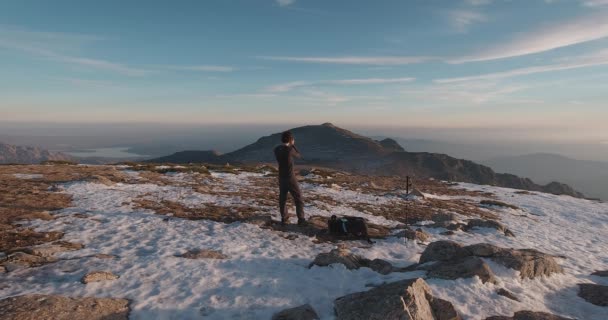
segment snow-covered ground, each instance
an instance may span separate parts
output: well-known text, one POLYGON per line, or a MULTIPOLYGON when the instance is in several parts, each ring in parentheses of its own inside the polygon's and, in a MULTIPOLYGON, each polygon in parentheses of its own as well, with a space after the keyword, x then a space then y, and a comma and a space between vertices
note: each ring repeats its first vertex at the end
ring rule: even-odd
MULTIPOLYGON (((223 206, 256 204, 238 196, 199 193, 183 182, 194 182, 192 174, 179 173, 165 175, 180 185, 159 186, 151 183, 106 185, 92 182, 74 182, 63 185, 64 192, 73 196, 73 207, 55 212, 60 217, 52 221, 33 221, 28 223, 41 231, 65 231, 64 240, 85 244, 85 249, 59 254, 60 258, 70 258, 38 268, 21 270, 1 275, 0 298, 26 293, 48 293, 79 296, 122 297, 131 299, 131 319, 268 319, 278 310, 310 303, 323 319, 333 319, 333 300, 346 294, 369 289, 369 285, 422 276, 422 271, 381 275, 369 269, 349 270, 342 266, 307 268, 314 257, 335 247, 331 244, 313 242, 312 238, 301 235, 292 240, 285 239, 280 232, 244 223, 227 224, 203 220, 169 219, 148 210, 137 209, 132 200, 143 197, 176 201, 188 206, 212 203, 223 206), (225 260, 188 260, 175 255, 197 248, 218 250, 230 257, 225 260), (120 276, 119 280, 83 285, 79 280, 87 271, 108 270, 120 276), (115 255, 116 259, 99 259, 90 256, 99 253, 115 255), (89 218, 83 218, 75 213, 85 213, 89 218)), ((506 237, 493 230, 478 230, 472 233, 459 232, 449 237, 438 234, 446 229, 423 228, 434 236, 432 240, 448 239, 465 244, 487 242, 506 247, 530 248, 567 257, 558 261, 565 269, 565 274, 524 281, 514 271, 488 261, 500 280, 498 284, 483 283, 477 278, 453 280, 427 279, 435 295, 451 301, 465 319, 483 319, 492 315, 509 315, 518 310, 546 311, 580 319, 608 319, 608 309, 590 304, 577 296, 577 283, 590 281, 608 285, 606 279, 588 276, 595 270, 608 269, 608 204, 567 197, 542 194, 522 195, 508 189, 462 184, 467 189, 493 192, 501 200, 518 206, 523 210, 497 209, 503 223, 517 235, 513 238, 506 237), (498 296, 494 291, 502 286, 520 296, 521 303, 498 296)), ((341 205, 328 210, 309 203, 306 208, 308 215, 349 214, 363 216, 378 224, 396 226, 397 222, 361 212, 349 207, 347 203, 367 203, 380 205, 397 199, 392 196, 380 197, 355 191, 304 184, 303 191, 328 195, 341 205)), ((393 237, 378 241, 371 248, 358 241, 348 242, 354 252, 371 259, 382 258, 398 266, 406 266, 416 262, 425 246, 393 237)), ((213 183, 223 184, 236 193, 242 188, 251 187, 247 177, 263 177, 253 173, 212 173, 213 183)), ((276 209, 259 206, 260 211, 272 212, 277 220, 276 209)))

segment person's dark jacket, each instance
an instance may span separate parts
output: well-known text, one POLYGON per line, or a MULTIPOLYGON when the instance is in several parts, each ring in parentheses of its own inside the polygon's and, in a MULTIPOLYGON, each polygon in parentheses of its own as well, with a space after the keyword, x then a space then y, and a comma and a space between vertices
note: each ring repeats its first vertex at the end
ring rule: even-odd
POLYGON ((296 176, 294 172, 294 158, 299 158, 301 157, 297 150, 294 146, 290 145, 281 144, 274 149, 274 153, 279 166, 279 181, 283 182, 287 182, 296 181, 296 176))

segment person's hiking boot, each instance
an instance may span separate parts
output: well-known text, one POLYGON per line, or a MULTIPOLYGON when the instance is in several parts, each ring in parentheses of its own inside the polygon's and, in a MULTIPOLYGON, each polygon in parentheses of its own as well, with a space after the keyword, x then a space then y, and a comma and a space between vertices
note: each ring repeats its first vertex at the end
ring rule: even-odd
POLYGON ((299 219, 298 220, 298 226, 304 226, 308 225, 308 223, 305 219, 301 218, 299 219))

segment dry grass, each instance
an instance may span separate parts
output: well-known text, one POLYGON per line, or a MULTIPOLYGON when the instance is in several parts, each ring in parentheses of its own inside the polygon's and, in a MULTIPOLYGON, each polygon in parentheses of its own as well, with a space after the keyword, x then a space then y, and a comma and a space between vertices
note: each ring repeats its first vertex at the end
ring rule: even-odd
POLYGON ((257 216, 260 212, 258 208, 249 206, 239 206, 227 207, 210 204, 203 204, 199 207, 191 208, 174 201, 164 201, 158 202, 147 199, 135 199, 136 208, 152 210, 158 214, 191 220, 209 220, 219 222, 229 223, 246 220, 257 216))
MULTIPOLYGON (((187 207, 175 201, 155 201, 145 197, 135 200, 137 207, 152 210, 160 214, 193 220, 204 219, 229 223, 237 221, 247 221, 263 225, 278 231, 292 231, 266 223, 269 219, 268 210, 278 210, 278 188, 276 179, 277 171, 275 167, 267 165, 252 166, 184 165, 180 168, 170 164, 148 164, 129 163, 127 170, 139 171, 139 180, 112 166, 84 166, 65 164, 43 165, 0 165, 0 251, 11 251, 15 249, 58 240, 63 236, 59 233, 40 233, 20 226, 17 221, 36 219, 54 219, 49 212, 70 206, 71 200, 68 195, 56 191, 53 186, 59 183, 81 180, 107 184, 122 183, 151 183, 161 185, 178 185, 188 187, 199 193, 230 197, 239 196, 246 204, 228 207, 204 203, 194 208, 187 207), (265 173, 264 177, 242 177, 248 179, 249 185, 236 187, 224 184, 209 174, 208 170, 238 174, 245 172, 265 173), (170 179, 166 172, 182 172, 195 173, 191 181, 177 182, 170 179), (18 179, 12 175, 16 173, 27 174, 43 174, 41 179, 18 179), (159 165, 173 166, 171 168, 158 168, 159 165)), ((342 203, 328 195, 314 192, 304 192, 305 202, 330 211, 337 205, 351 207, 362 212, 409 224, 424 220, 430 220, 435 213, 452 212, 464 215, 493 219, 498 218, 488 210, 479 207, 477 202, 461 199, 444 200, 431 198, 420 202, 400 200, 381 205, 362 203, 342 203)), ((347 189, 378 196, 384 196, 405 188, 405 178, 354 175, 329 169, 316 168, 313 173, 322 179, 299 178, 301 182, 330 187, 335 184, 347 189)), ((415 188, 425 193, 448 196, 465 196, 494 198, 491 194, 464 190, 440 181, 414 179, 415 188)), ((293 231, 323 239, 324 223, 318 223, 308 228, 297 228, 293 231)), ((377 236, 387 233, 380 226, 376 226, 377 236)))
POLYGON ((11 252, 26 247, 56 241, 64 235, 59 232, 39 232, 20 226, 19 221, 36 219, 49 220, 54 218, 48 211, 58 210, 70 206, 72 200, 68 195, 57 192, 54 188, 55 184, 79 180, 103 181, 107 183, 128 182, 128 177, 113 167, 105 166, 78 166, 66 164, 52 165, 0 165, 0 252, 11 252), (28 179, 21 179, 14 176, 14 174, 41 174, 42 178, 28 179))

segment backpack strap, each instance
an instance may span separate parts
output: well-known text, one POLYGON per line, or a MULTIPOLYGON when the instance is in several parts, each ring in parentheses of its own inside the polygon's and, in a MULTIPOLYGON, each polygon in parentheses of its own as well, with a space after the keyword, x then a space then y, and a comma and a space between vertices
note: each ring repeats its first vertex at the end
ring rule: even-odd
POLYGON ((346 226, 347 222, 347 220, 345 219, 340 219, 342 230, 345 233, 343 234, 348 234, 348 231, 346 226))

